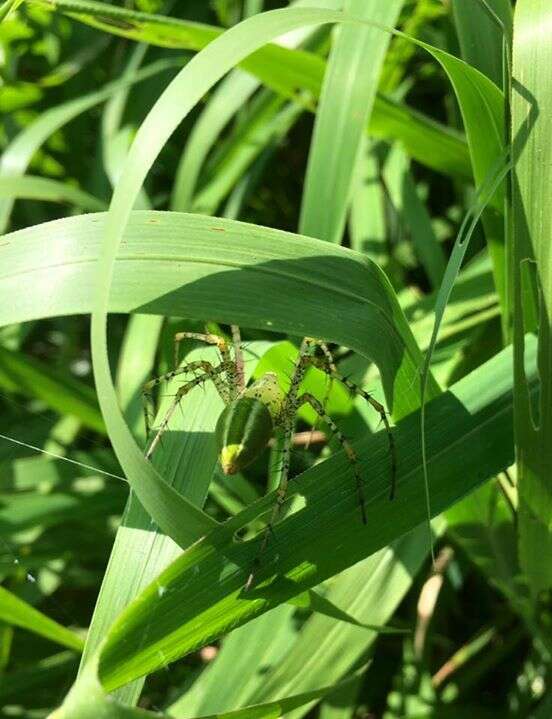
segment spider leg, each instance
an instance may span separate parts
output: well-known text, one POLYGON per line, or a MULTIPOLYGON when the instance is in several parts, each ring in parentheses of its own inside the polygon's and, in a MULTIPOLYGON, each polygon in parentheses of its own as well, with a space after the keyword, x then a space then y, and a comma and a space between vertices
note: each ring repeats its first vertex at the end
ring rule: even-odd
POLYGON ((303 339, 298 356, 294 364, 294 372, 288 394, 278 422, 283 431, 281 451, 282 457, 278 487, 276 491, 276 501, 273 507, 270 519, 264 531, 259 550, 254 560, 252 569, 244 588, 246 592, 252 587, 255 581, 255 576, 270 537, 273 532, 273 526, 277 521, 286 498, 289 481, 290 454, 297 408, 297 395, 300 384, 306 371, 306 361, 309 351, 309 344, 308 339, 303 339))
POLYGON ((199 360, 184 365, 152 379, 145 383, 142 389, 142 397, 144 404, 144 420, 146 427, 146 437, 149 433, 151 428, 150 423, 150 417, 155 416, 155 407, 153 403, 153 398, 152 391, 163 382, 169 382, 173 377, 200 369, 204 372, 209 372, 212 367, 211 363, 199 360))
POLYGON ((381 421, 385 428, 388 440, 389 453, 391 464, 391 481, 389 499, 394 500, 396 488, 397 459, 395 441, 385 408, 381 403, 376 400, 367 392, 348 379, 339 375, 339 373, 335 373, 335 378, 342 382, 350 391, 360 396, 367 401, 380 416, 381 421))
MULTIPOLYGON (((220 374, 229 370, 224 362, 215 367, 206 362, 202 362, 205 367, 204 373, 187 382, 178 389, 162 421, 156 434, 145 455, 146 459, 150 458, 157 445, 160 441, 169 424, 171 418, 184 396, 195 387, 204 383, 209 380, 213 381, 218 390, 217 384, 220 384, 220 374)), ((177 369, 168 374, 173 376, 180 373, 177 369)), ((152 382, 157 382, 157 380, 152 380, 152 382)), ((185 370, 184 367, 179 369, 185 370)))
MULTIPOLYGON (((184 331, 176 334, 174 339, 175 347, 174 352, 175 368, 178 367, 179 359, 179 352, 180 344, 183 340, 192 339, 211 345, 216 346, 220 353, 222 358, 222 362, 227 366, 226 372, 230 387, 230 393, 232 398, 236 397, 240 389, 244 389, 240 384, 239 373, 238 356, 236 354, 236 360, 232 360, 229 347, 227 342, 222 336, 211 333, 201 333, 184 331)), ((242 377, 243 375, 243 362, 242 364, 242 377)), ((239 357, 242 356, 240 351, 239 357)))
POLYGON ((234 353, 236 373, 236 380, 239 391, 244 390, 245 386, 244 364, 244 360, 241 343, 241 335, 239 325, 231 325, 232 336, 234 349, 234 353))
MULTIPOLYGON (((308 347, 319 347, 324 355, 327 368, 326 373, 329 380, 326 389, 322 405, 325 410, 332 390, 334 378, 331 373, 333 372, 337 374, 337 368, 333 356, 326 343, 309 337, 305 339, 308 347)), ((308 449, 313 440, 314 435, 318 427, 319 415, 317 415, 317 418, 311 429, 310 436, 304 448, 308 449)))
POLYGON ((144 402, 144 413, 146 432, 149 435, 150 427, 150 415, 154 414, 154 408, 152 394, 153 389, 163 382, 167 382, 179 375, 202 370, 204 376, 211 378, 219 394, 224 402, 227 403, 230 397, 228 389, 225 385, 220 376, 221 372, 228 372, 230 366, 224 363, 214 368, 210 362, 198 360, 191 362, 151 380, 144 384, 142 393, 144 402))
POLYGON ((231 360, 228 346, 226 340, 222 337, 212 333, 201 333, 184 331, 175 334, 174 339, 174 365, 177 369, 179 362, 179 352, 180 344, 183 340, 190 339, 194 339, 207 344, 216 346, 220 351, 224 361, 229 361, 231 360))
POLYGON ((303 404, 308 403, 315 411, 320 418, 329 426, 333 433, 337 438, 351 463, 354 472, 356 483, 358 499, 363 523, 367 524, 365 504, 365 499, 363 489, 362 480, 359 469, 358 460, 356 453, 348 441, 332 419, 326 412, 319 400, 309 393, 304 393, 297 399, 297 409, 303 404))
POLYGON ((397 463, 396 450, 394 438, 385 407, 367 392, 350 380, 342 375, 336 370, 332 370, 330 376, 339 381, 347 387, 351 393, 359 395, 368 402, 379 415, 387 434, 391 466, 391 482, 389 499, 394 500, 396 489, 396 481, 397 463))
POLYGON ((284 431, 282 449, 282 462, 279 468, 280 472, 280 479, 278 487, 276 491, 276 500, 273 506, 270 519, 264 530, 260 547, 254 560, 252 568, 243 590, 246 592, 254 585, 256 573, 260 565, 262 557, 266 549, 271 534, 275 534, 273 528, 279 517, 281 510, 286 498, 289 480, 290 451, 293 432, 293 416, 290 423, 289 422, 284 431))
POLYGON ((307 347, 320 346, 325 356, 325 361, 308 354, 302 360, 307 364, 311 364, 326 372, 332 380, 334 379, 344 384, 351 393, 356 394, 364 398, 374 409, 378 413, 387 433, 391 465, 391 482, 389 499, 393 501, 396 490, 396 474, 397 466, 396 449, 393 435, 385 407, 367 392, 350 380, 339 373, 333 360, 331 353, 325 344, 318 340, 306 337, 304 341, 307 347))

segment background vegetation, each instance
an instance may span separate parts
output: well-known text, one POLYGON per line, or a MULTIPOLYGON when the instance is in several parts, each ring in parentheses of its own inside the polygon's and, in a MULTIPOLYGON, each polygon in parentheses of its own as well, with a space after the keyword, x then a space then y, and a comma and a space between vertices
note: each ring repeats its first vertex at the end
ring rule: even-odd
MULTIPOLYGON (((551 715, 552 460, 551 267, 552 8, 542 0, 385 0, 211 0, 138 0, 121 4, 76 0, 9 0, 0 7, 0 254, 3 260, 0 287, 0 716, 121 717, 288 716, 413 718, 547 717, 551 715), (151 463, 145 463, 141 387, 172 366, 174 332, 202 327, 228 334, 230 322, 242 326, 248 377, 275 370, 284 388, 302 335, 330 341, 341 371, 374 393, 390 412, 398 457, 398 497, 389 502, 390 459, 377 415, 334 383, 327 408, 360 452, 369 524, 361 524, 350 466, 322 425, 322 441, 295 447, 287 515, 276 527, 253 592, 242 593, 275 489, 274 450, 241 475, 226 479, 218 469, 213 429, 222 405, 212 388, 192 392, 151 463)), ((312 369, 304 384, 322 400, 328 387, 322 372, 312 369)), ((168 385, 156 397, 161 415, 178 385, 168 385)), ((208 358, 211 350, 188 344, 185 359, 208 358)), ((316 418, 304 409, 297 430, 310 431, 316 418)))

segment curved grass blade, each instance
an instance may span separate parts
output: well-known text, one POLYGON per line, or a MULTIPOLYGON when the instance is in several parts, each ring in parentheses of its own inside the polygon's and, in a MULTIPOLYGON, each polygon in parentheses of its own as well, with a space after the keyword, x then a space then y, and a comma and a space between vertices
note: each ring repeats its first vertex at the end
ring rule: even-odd
MULTIPOLYGON (((429 478, 426 459, 426 442, 425 409, 426 385, 429 374, 431 362, 443 316, 455 281, 459 272, 473 232, 484 210, 492 200, 497 190, 501 186, 511 167, 509 151, 499 159, 494 170, 480 188, 477 194, 476 200, 465 217, 457 236, 435 303, 435 320, 421 375, 421 434, 424 480, 424 488, 428 521, 432 515, 429 487, 429 478)), ((431 541, 431 529, 428 524, 429 536, 431 541)))
MULTIPOLYGON (((481 0, 452 0, 452 11, 463 58, 473 66, 477 68, 494 82, 498 87, 502 87, 503 79, 503 37, 500 26, 495 22, 481 0)), ((512 30, 512 8, 510 0, 491 0, 492 11, 497 14, 510 34, 512 30)))
MULTIPOLYGON (((362 136, 369 119, 375 99, 384 58, 391 36, 373 26, 345 25, 338 28, 328 62, 316 115, 303 191, 299 227, 299 233, 340 244, 345 225, 350 199, 353 177, 362 136)), ((389 0, 383 4, 378 0, 344 0, 344 12, 363 20, 394 26, 405 0, 389 0)))
MULTIPOLYGON (((474 68, 457 58, 422 41, 414 41, 421 47, 425 48, 442 66, 449 78, 456 94, 462 116, 470 154, 476 188, 483 189, 487 179, 507 150, 504 95, 491 80, 474 68)), ((483 214, 483 223, 487 244, 492 261, 495 284, 502 310, 503 336, 507 337, 508 298, 507 267, 504 234, 504 213, 505 189, 503 184, 498 186, 483 214)))
MULTIPOLYGON (((390 285, 378 267, 361 254, 311 238, 231 220, 167 212, 141 211, 132 213, 118 257, 109 307, 110 312, 186 316, 228 324, 234 319, 244 326, 299 336, 305 332, 347 346, 382 365, 393 416, 402 417, 419 406, 418 370, 423 360, 390 285), (300 316, 293 311, 308 293, 309 302, 300 316), (254 300, 260 294, 266 299, 262 306, 254 300)), ((94 271, 105 220, 104 213, 60 219, 0 237, 0 254, 3 270, 0 291, 0 326, 45 317, 89 313, 92 308, 94 271), (54 284, 57 290, 45 304, 43 288, 54 284), (15 292, 23 280, 28 291, 15 292), (52 256, 53 238, 56 242, 56 255, 52 256)))
POLYGON ((0 198, 39 200, 60 203, 70 203, 90 212, 101 211, 107 209, 107 203, 82 190, 66 183, 47 178, 24 175, 19 177, 0 177, 0 198))
MULTIPOLYGON (((102 640, 115 618, 135 595, 178 554, 177 545, 151 525, 151 519, 131 491, 115 539, 93 613, 79 669, 79 674, 102 640)), ((145 382, 153 376, 158 342, 164 320, 163 316, 134 314, 129 317, 121 349, 117 371, 117 393, 127 421, 140 446, 146 446, 146 429, 144 419, 142 389, 145 382)), ((102 134, 102 157, 104 169, 112 185, 116 183, 122 161, 130 146, 132 127, 121 127, 131 87, 129 83, 110 97, 103 109, 101 126, 102 134)), ((132 80, 138 71, 148 49, 148 45, 138 45, 132 48, 122 74, 125 79, 132 80)), ((117 691, 115 698, 122 703, 131 706, 137 703, 143 686, 143 680, 138 680, 117 691)), ((150 209, 150 201, 143 187, 136 204, 138 209, 150 209)), ((174 476, 178 476, 176 461, 174 476)))

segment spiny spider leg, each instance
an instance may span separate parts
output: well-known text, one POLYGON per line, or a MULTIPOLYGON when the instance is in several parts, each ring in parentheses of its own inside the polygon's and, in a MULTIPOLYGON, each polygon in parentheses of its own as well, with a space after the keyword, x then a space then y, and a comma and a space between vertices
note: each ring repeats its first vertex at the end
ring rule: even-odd
POLYGON ((280 479, 270 520, 265 529, 259 550, 253 564, 252 570, 244 587, 245 592, 254 584, 256 572, 274 526, 277 521, 286 498, 289 481, 289 463, 295 417, 301 405, 308 403, 322 420, 326 422, 337 438, 351 462, 355 476, 359 504, 363 523, 367 523, 364 492, 356 454, 352 447, 335 423, 328 415, 323 404, 307 391, 298 397, 298 389, 309 365, 317 366, 325 371, 331 378, 340 381, 352 392, 358 393, 378 412, 387 432, 391 459, 392 478, 391 483, 390 499, 394 499, 396 478, 396 460, 394 439, 384 406, 368 393, 343 376, 338 372, 330 351, 325 344, 311 338, 304 338, 297 358, 294 364, 294 372, 291 383, 279 421, 279 426, 283 429, 284 435, 282 450, 282 462, 280 479), (325 356, 323 360, 311 355, 311 349, 317 345, 321 347, 325 356))
MULTIPOLYGON (((144 404, 144 413, 146 432, 147 436, 150 431, 150 424, 149 420, 150 414, 154 415, 154 406, 151 391, 161 383, 169 381, 178 375, 201 370, 208 375, 212 372, 213 366, 209 361, 198 360, 186 364, 149 381, 144 384, 142 392, 144 404)), ((230 393, 218 372, 213 375, 213 381, 218 392, 225 403, 229 400, 230 393)), ((229 361, 228 366, 234 364, 229 361)))
POLYGON ((290 454, 294 427, 298 389, 306 370, 305 358, 309 350, 308 340, 304 338, 301 344, 299 354, 294 363, 294 371, 290 386, 279 421, 280 427, 283 431, 282 444, 282 459, 279 482, 276 492, 276 501, 273 507, 270 520, 265 528, 259 550, 255 558, 251 572, 245 584, 244 591, 247 592, 253 584, 255 579, 255 574, 268 543, 269 537, 273 531, 273 527, 278 519, 282 506, 285 502, 289 480, 290 454))
MULTIPOLYGON (((236 350, 235 331, 236 326, 232 326, 232 330, 235 350, 235 360, 232 360, 227 341, 219 335, 212 333, 201 333, 184 331, 176 334, 174 340, 175 342, 174 355, 175 368, 178 368, 180 343, 186 339, 194 339, 217 347, 221 354, 223 363, 227 363, 228 368, 227 373, 230 389, 231 400, 236 397, 240 389, 243 389, 243 360, 239 346, 239 341, 236 350), (240 360, 241 362, 241 375, 242 379, 240 385, 240 360)), ((237 334, 239 340, 239 328, 237 328, 237 334)))
POLYGON ((356 453, 348 441, 332 419, 327 414, 322 404, 314 396, 309 393, 304 393, 297 399, 297 410, 301 405, 308 403, 315 411, 322 421, 326 423, 337 438, 351 463, 355 476, 358 500, 363 524, 367 524, 367 520, 365 504, 365 500, 360 472, 358 462, 358 458, 356 453))
POLYGON ((274 527, 279 517, 282 506, 286 499, 287 489, 289 481, 289 463, 291 442, 293 434, 293 421, 289 428, 285 429, 282 448, 282 462, 279 468, 280 474, 280 479, 278 487, 276 491, 276 500, 273 506, 269 522, 264 529, 261 544, 254 560, 252 568, 243 590, 246 592, 253 586, 257 569, 260 565, 261 559, 267 547, 270 535, 274 533, 274 527))
POLYGON ((312 364, 320 369, 327 372, 331 379, 336 379, 346 386, 349 391, 362 397, 369 403, 380 416, 380 420, 384 425, 388 438, 389 449, 391 461, 391 477, 390 500, 394 499, 396 487, 396 474, 397 464, 395 443, 385 408, 381 403, 376 400, 367 392, 350 380, 339 373, 328 349, 326 345, 320 341, 310 338, 306 338, 306 343, 310 346, 317 345, 321 347, 325 355, 326 361, 320 360, 319 358, 311 356, 306 356, 304 360, 307 364, 312 364))
POLYGON ((241 344, 241 335, 239 325, 231 325, 232 339, 233 340, 234 354, 236 383, 239 391, 244 390, 245 386, 244 357, 243 356, 241 344))
MULTIPOLYGON (((149 459, 167 428, 171 418, 183 397, 192 389, 196 386, 200 385, 209 380, 213 381, 217 390, 223 389, 227 397, 227 390, 221 382, 219 374, 230 371, 228 365, 234 363, 222 363, 214 368, 209 362, 202 362, 205 373, 187 382, 179 388, 161 423, 159 429, 147 451, 145 457, 149 459)), ((172 372, 167 374, 172 377, 180 373, 177 369, 172 372)), ((151 381, 157 383, 164 378, 159 378, 151 381)), ((185 370, 189 365, 179 369, 185 370)), ((223 395, 221 394, 223 401, 226 401, 223 395)))
POLYGON ((186 339, 193 339, 208 344, 217 346, 220 351, 224 361, 231 361, 229 350, 226 340, 224 338, 212 333, 200 333, 184 331, 175 334, 174 339, 174 367, 177 368, 179 363, 179 353, 180 343, 186 339))
MULTIPOLYGON (((155 409, 151 392, 152 390, 163 382, 169 382, 173 377, 200 369, 208 373, 212 368, 212 363, 201 360, 196 360, 165 373, 160 376, 146 382, 142 389, 142 397, 144 401, 144 418, 146 426, 146 435, 148 435, 150 430, 149 418, 155 414, 155 409)), ((221 389, 228 397, 228 393, 225 388, 221 386, 219 390, 219 395, 221 389)))
POLYGON ((396 476, 397 464, 395 443, 391 427, 388 420, 387 413, 384 406, 376 400, 367 392, 351 381, 337 372, 332 371, 331 376, 344 384, 351 392, 359 395, 369 403, 380 416, 381 421, 384 425, 387 434, 391 465, 391 483, 389 499, 393 500, 395 495, 396 485, 396 476))
MULTIPOLYGON (((327 424, 340 443, 350 462, 355 476, 358 501, 363 524, 367 524, 367 518, 365 506, 365 499, 357 455, 351 445, 332 419, 326 412, 321 402, 309 393, 304 393, 296 398, 293 410, 293 417, 302 405, 308 403, 314 410, 322 421, 327 424)), ((289 460, 293 431, 293 422, 291 428, 285 432, 282 452, 283 456, 280 483, 277 490, 275 504, 272 511, 271 517, 264 531, 263 539, 244 589, 246 591, 254 584, 255 574, 268 543, 269 537, 274 531, 273 527, 277 521, 286 498, 289 481, 288 477, 289 471, 289 460)))
MULTIPOLYGON (((307 346, 312 347, 319 346, 325 357, 328 370, 329 381, 327 384, 326 390, 322 404, 323 408, 326 409, 333 386, 333 377, 331 376, 331 372, 337 373, 337 368, 333 356, 326 343, 309 337, 310 338, 305 338, 307 346)), ((306 444, 305 448, 308 449, 312 441, 314 434, 318 426, 319 415, 311 430, 309 439, 306 444)))

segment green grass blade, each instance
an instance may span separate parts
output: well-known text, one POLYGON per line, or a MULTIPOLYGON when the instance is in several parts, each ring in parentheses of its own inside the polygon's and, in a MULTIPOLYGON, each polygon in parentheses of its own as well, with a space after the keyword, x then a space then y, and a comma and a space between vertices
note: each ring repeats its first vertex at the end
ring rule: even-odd
POLYGON ((7 623, 35 633, 61 645, 80 652, 84 644, 81 638, 71 631, 48 617, 4 588, 0 586, 0 620, 7 623))
MULTIPOLYGON (((125 87, 156 75, 181 64, 180 62, 168 60, 160 60, 141 70, 131 79, 116 80, 99 90, 66 102, 51 108, 42 114, 16 137, 3 152, 0 162, 0 177, 5 178, 9 181, 24 174, 34 154, 51 135, 80 114, 101 103, 125 87)), ((0 232, 4 232, 8 226, 9 218, 13 205, 13 198, 0 198, 0 232)))
MULTIPOLYGON (((310 238, 230 220, 164 212, 134 212, 125 232, 110 300, 110 311, 193 317, 227 323, 235 319, 242 325, 301 336, 304 331, 343 344, 372 359, 381 366, 393 415, 399 418, 419 406, 418 388, 414 386, 422 358, 393 292, 382 272, 362 255, 310 238), (308 292, 309 302, 300 318, 294 310, 308 292), (258 291, 268 298, 262 307, 254 299, 258 291), (335 315, 326 311, 334 305, 335 315)), ((100 214, 61 219, 3 236, 0 250, 5 271, 0 289, 0 325, 40 318, 90 312, 93 294, 93 273, 106 216, 100 214), (54 237, 63 251, 61 260, 52 264, 50 242, 54 237), (41 289, 45 283, 54 283, 57 290, 46 306, 41 289), (16 292, 22 277, 29 278, 26 293, 16 292)))
MULTIPOLYGON (((346 25, 337 29, 322 87, 312 138, 302 198, 299 233, 340 244, 349 207, 353 176, 363 132, 372 111, 384 58, 391 36, 374 27, 355 25, 346 25)), ((393 27, 405 0, 392 0, 382 3, 378 0, 345 0, 343 7, 345 14, 393 27)))
MULTIPOLYGON (((425 560, 428 550, 425 532, 419 528, 342 573, 330 582, 327 597, 332 602, 352 615, 363 624, 386 624, 407 592, 425 560)), ((335 681, 350 672, 374 646, 379 634, 377 628, 372 631, 351 624, 347 625, 324 616, 315 615, 306 622, 301 634, 301 640, 293 645, 281 663, 266 674, 265 680, 254 697, 254 701, 264 701, 275 693, 303 691, 313 686, 315 682, 335 681)), ((295 712, 294 718, 304 715, 310 707, 305 706, 295 712)))
POLYGON ((46 178, 30 176, 22 176, 18 177, 0 177, 0 199, 25 199, 40 200, 61 203, 70 203, 90 212, 101 211, 107 209, 107 203, 82 190, 67 183, 46 178))
POLYGON ((353 185, 348 227, 352 249, 365 254, 382 267, 386 265, 388 258, 384 204, 385 198, 379 175, 379 164, 374 143, 366 138, 357 161, 356 176, 353 181, 353 185))
POLYGON ((388 154, 383 172, 386 186, 394 211, 398 213, 403 224, 410 236, 412 244, 422 266, 426 272, 432 288, 439 287, 445 270, 445 259, 443 250, 436 237, 431 223, 431 219, 426 207, 419 197, 417 188, 410 170, 408 157, 400 146, 395 145, 388 154))
POLYGON ((236 70, 223 80, 213 94, 198 120, 197 120, 185 146, 176 174, 171 197, 171 209, 178 211, 190 211, 198 180, 206 158, 217 138, 225 126, 244 105, 258 86, 258 81, 253 77, 240 71, 236 70))
MULTIPOLYGON (((114 542, 107 569, 104 575, 90 625, 80 667, 79 673, 94 652, 117 615, 144 585, 177 556, 177 549, 173 542, 151 525, 151 520, 131 491, 114 542)), ((142 389, 144 384, 153 374, 158 342, 164 320, 162 316, 133 314, 129 319, 122 345, 117 370, 117 393, 128 424, 141 447, 146 444, 146 431, 144 419, 142 389)), ((131 85, 127 85, 109 98, 102 115, 102 135, 103 165, 112 185, 115 182, 131 142, 132 127, 121 127, 131 85)), ((148 49, 147 44, 133 47, 123 73, 124 79, 133 80, 148 49)), ((124 704, 133 705, 138 701, 143 685, 143 680, 138 680, 117 691, 116 698, 124 704)), ((150 209, 150 201, 143 187, 136 203, 138 209, 150 209)))
MULTIPOLYGON (((501 27, 496 23, 484 6, 482 0, 452 0, 452 10, 463 59, 471 65, 475 67, 492 80, 498 87, 502 87, 503 81, 503 35, 501 27)), ((504 24, 507 31, 511 36, 512 29, 512 9, 510 0, 485 0, 504 24)))
POLYGON ((223 198, 231 192, 232 188, 237 189, 237 184, 247 170, 263 153, 267 152, 285 137, 302 112, 302 108, 299 104, 291 102, 287 103, 267 90, 256 97, 246 117, 230 141, 221 149, 218 161, 214 163, 207 182, 198 192, 192 204, 192 211, 203 214, 214 214, 223 198))
MULTIPOLYGON (((381 627, 367 629, 368 625, 383 624, 388 620, 410 586, 427 554, 426 536, 419 529, 341 574, 331 582, 326 597, 335 609, 350 618, 348 626, 330 616, 312 615, 295 635, 284 631, 278 641, 283 645, 278 656, 266 657, 262 652, 278 627, 271 627, 271 617, 284 609, 287 616, 289 609, 281 606, 231 633, 214 662, 188 692, 169 708, 184 719, 190 719, 199 713, 228 711, 241 705, 269 701, 275 697, 307 691, 321 683, 334 682, 349 672, 356 661, 363 657, 376 640, 381 627)), ((306 713, 311 705, 306 705, 297 711, 296 716, 306 713)))
MULTIPOLYGON (((397 499, 389 502, 389 464, 386 438, 384 431, 355 444, 368 479, 365 486, 369 523, 365 527, 360 520, 355 491, 346 457, 341 452, 294 479, 293 495, 301 498, 301 509, 275 526, 275 538, 258 573, 259 586, 244 596, 243 588, 260 540, 244 543, 234 540, 235 532, 272 506, 272 495, 262 499, 193 546, 165 572, 124 612, 112 629, 100 658, 100 675, 106 688, 112 689, 218 637, 222 632, 245 622, 313 586, 362 559, 419 524, 427 516, 422 490, 422 465, 419 449, 419 413, 403 419, 394 430, 399 453, 397 499), (344 547, 338 554, 331 548, 344 547)), ((428 405, 428 455, 432 479, 433 512, 438 513, 512 462, 512 351, 506 350, 428 405)))
MULTIPOLYGON (((198 716, 229 711, 254 703, 253 698, 258 690, 264 683, 266 675, 284 660, 291 649, 301 636, 294 607, 282 603, 282 605, 230 633, 223 641, 217 656, 203 671, 190 689, 168 707, 168 711, 181 719, 191 719, 198 716)), ((276 696, 286 696, 285 687, 276 696)))
MULTIPOLYGON (((50 715, 51 719, 90 719, 100 716, 104 719, 168 719, 180 716, 172 711, 170 715, 124 707, 105 695, 94 673, 92 664, 80 681, 72 690, 61 707, 50 715)), ((358 676, 354 675, 335 685, 328 686, 261 704, 243 707, 230 712, 204 716, 199 719, 277 719, 308 703, 318 700, 333 690, 345 688, 351 683, 356 681, 358 676)))
MULTIPOLYGON (((58 10, 79 21, 120 36, 169 48, 200 50, 222 34, 223 28, 138 12, 91 0, 31 0, 46 8, 58 10)), ((472 174, 465 144, 461 136, 436 122, 387 98, 379 96, 375 101, 369 130, 371 135, 383 139, 400 140, 412 157, 437 170, 465 180, 471 178, 472 174)), ((315 98, 319 97, 326 65, 323 59, 311 53, 275 45, 269 45, 260 49, 241 63, 241 67, 254 75, 274 91, 291 99, 297 99, 297 90, 306 91, 315 98)), ((312 103, 306 103, 306 109, 312 109, 312 103)))
POLYGON ((432 515, 430 505, 429 481, 425 456, 426 449, 425 442, 426 435, 425 424, 425 398, 426 384, 431 362, 443 316, 455 282, 458 275, 473 232, 482 214, 503 182, 511 167, 509 155, 505 154, 495 166, 494 170, 489 175, 485 183, 480 187, 476 201, 464 219, 457 236, 435 303, 435 319, 431 336, 425 358, 421 379, 422 408, 421 415, 421 429, 422 451, 424 471, 424 485, 428 519, 432 515))
MULTIPOLYGON (((506 151, 504 96, 497 86, 479 71, 455 57, 425 43, 417 42, 423 47, 440 63, 450 79, 457 97, 465 128, 476 187, 483 188, 487 178, 506 151)), ((504 183, 492 198, 489 206, 483 215, 483 222, 488 248, 492 259, 495 284, 503 312, 503 335, 507 336, 508 299, 507 268, 504 235, 504 183)))
POLYGON ((513 208, 514 222, 514 322, 516 415, 515 420, 519 490, 519 538, 520 560, 533 595, 552 586, 552 565, 542 559, 552 553, 552 491, 550 485, 552 461, 552 334, 552 264, 550 260, 550 241, 552 230, 552 206, 550 199, 552 172, 550 140, 552 129, 552 48, 549 35, 552 19, 552 9, 549 3, 538 0, 521 0, 517 3, 515 16, 512 115, 513 150, 515 167, 513 208), (538 403, 532 405, 529 397, 525 367, 527 348, 523 333, 533 294, 532 282, 536 287, 539 300, 538 337, 540 396, 538 403))

